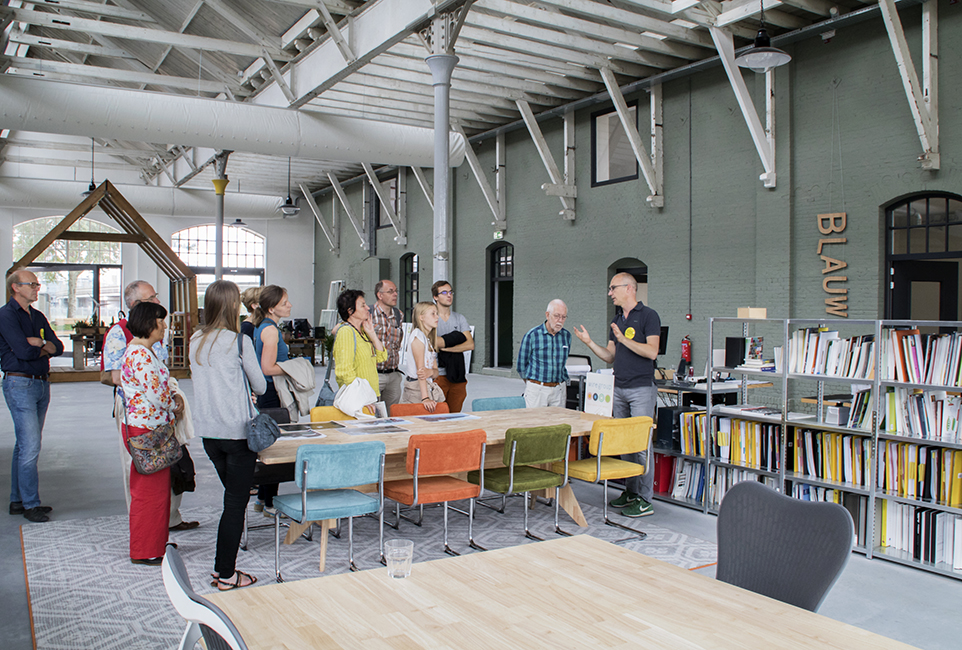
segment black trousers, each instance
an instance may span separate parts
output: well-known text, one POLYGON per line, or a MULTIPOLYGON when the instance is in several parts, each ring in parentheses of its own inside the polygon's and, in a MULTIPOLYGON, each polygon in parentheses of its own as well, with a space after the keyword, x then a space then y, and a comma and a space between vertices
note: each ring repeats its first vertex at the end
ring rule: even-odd
MULTIPOLYGON (((279 408, 281 405, 273 382, 267 382, 267 388, 264 394, 257 396, 256 405, 258 409, 275 408, 279 408)), ((261 483, 258 488, 257 497, 267 507, 272 507, 273 503, 273 497, 278 494, 279 485, 276 483, 261 483)))
POLYGON ((235 440, 203 438, 204 448, 216 470, 224 487, 224 506, 218 529, 214 570, 222 579, 227 579, 234 575, 236 558, 243 529, 244 516, 250 497, 250 492, 253 480, 257 454, 249 449, 246 440, 235 440))

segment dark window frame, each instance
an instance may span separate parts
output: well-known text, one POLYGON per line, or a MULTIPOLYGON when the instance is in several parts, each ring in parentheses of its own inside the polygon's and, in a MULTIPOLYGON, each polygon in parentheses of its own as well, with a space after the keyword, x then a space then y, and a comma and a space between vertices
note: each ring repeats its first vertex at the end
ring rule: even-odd
MULTIPOLYGON (((599 187, 639 179, 640 176, 639 167, 636 159, 635 161, 635 173, 632 175, 608 179, 603 181, 597 181, 597 146, 598 142, 597 125, 597 119, 603 116, 616 113, 616 109, 612 106, 611 108, 598 111, 591 114, 590 127, 590 150, 591 172, 591 187, 599 187)), ((635 108, 635 124, 636 130, 638 125, 638 100, 633 100, 627 103, 628 108, 635 108)))

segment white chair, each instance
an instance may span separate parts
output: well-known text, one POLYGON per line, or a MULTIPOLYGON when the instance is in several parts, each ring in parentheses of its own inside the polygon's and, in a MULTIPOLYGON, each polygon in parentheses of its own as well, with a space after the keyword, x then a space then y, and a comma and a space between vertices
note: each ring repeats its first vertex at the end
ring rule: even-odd
POLYGON ((247 646, 236 627, 222 610, 196 593, 193 589, 183 561, 175 547, 169 543, 162 565, 163 580, 168 596, 177 612, 188 622, 178 650, 191 650, 200 638, 204 638, 208 650, 248 650, 247 646))

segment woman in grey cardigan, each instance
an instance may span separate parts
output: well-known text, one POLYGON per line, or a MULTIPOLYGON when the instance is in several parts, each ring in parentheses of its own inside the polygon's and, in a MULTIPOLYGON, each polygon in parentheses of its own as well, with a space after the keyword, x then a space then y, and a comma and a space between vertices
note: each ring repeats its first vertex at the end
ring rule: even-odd
POLYGON ((258 455, 248 448, 246 427, 250 418, 250 393, 245 374, 254 393, 263 394, 266 389, 266 382, 249 337, 239 335, 239 318, 240 296, 237 284, 220 279, 208 286, 204 299, 205 325, 191 336, 189 356, 192 373, 193 393, 192 414, 195 432, 203 438, 204 447, 224 486, 224 507, 219 524, 212 586, 225 590, 248 586, 256 582, 256 578, 234 568, 258 455), (241 340, 242 356, 238 352, 238 336, 241 340))

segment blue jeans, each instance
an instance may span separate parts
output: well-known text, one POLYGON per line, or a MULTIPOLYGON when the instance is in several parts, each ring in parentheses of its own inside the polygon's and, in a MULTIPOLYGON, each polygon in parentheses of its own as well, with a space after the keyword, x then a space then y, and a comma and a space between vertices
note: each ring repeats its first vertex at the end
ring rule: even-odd
MULTIPOLYGON (((645 416, 654 417, 657 395, 657 387, 652 385, 633 388, 614 388, 613 397, 613 408, 612 415, 616 418, 638 417, 645 416)), ((646 471, 645 475, 627 478, 625 483, 627 491, 640 495, 646 502, 651 502, 653 495, 654 472, 647 466, 647 451, 633 454, 623 455, 622 459, 627 461, 646 465, 646 471)))
POLYGON ((49 382, 25 377, 5 376, 2 381, 4 397, 14 423, 16 441, 12 455, 10 502, 22 502, 25 510, 40 506, 38 464, 41 445, 41 434, 50 397, 49 382))

